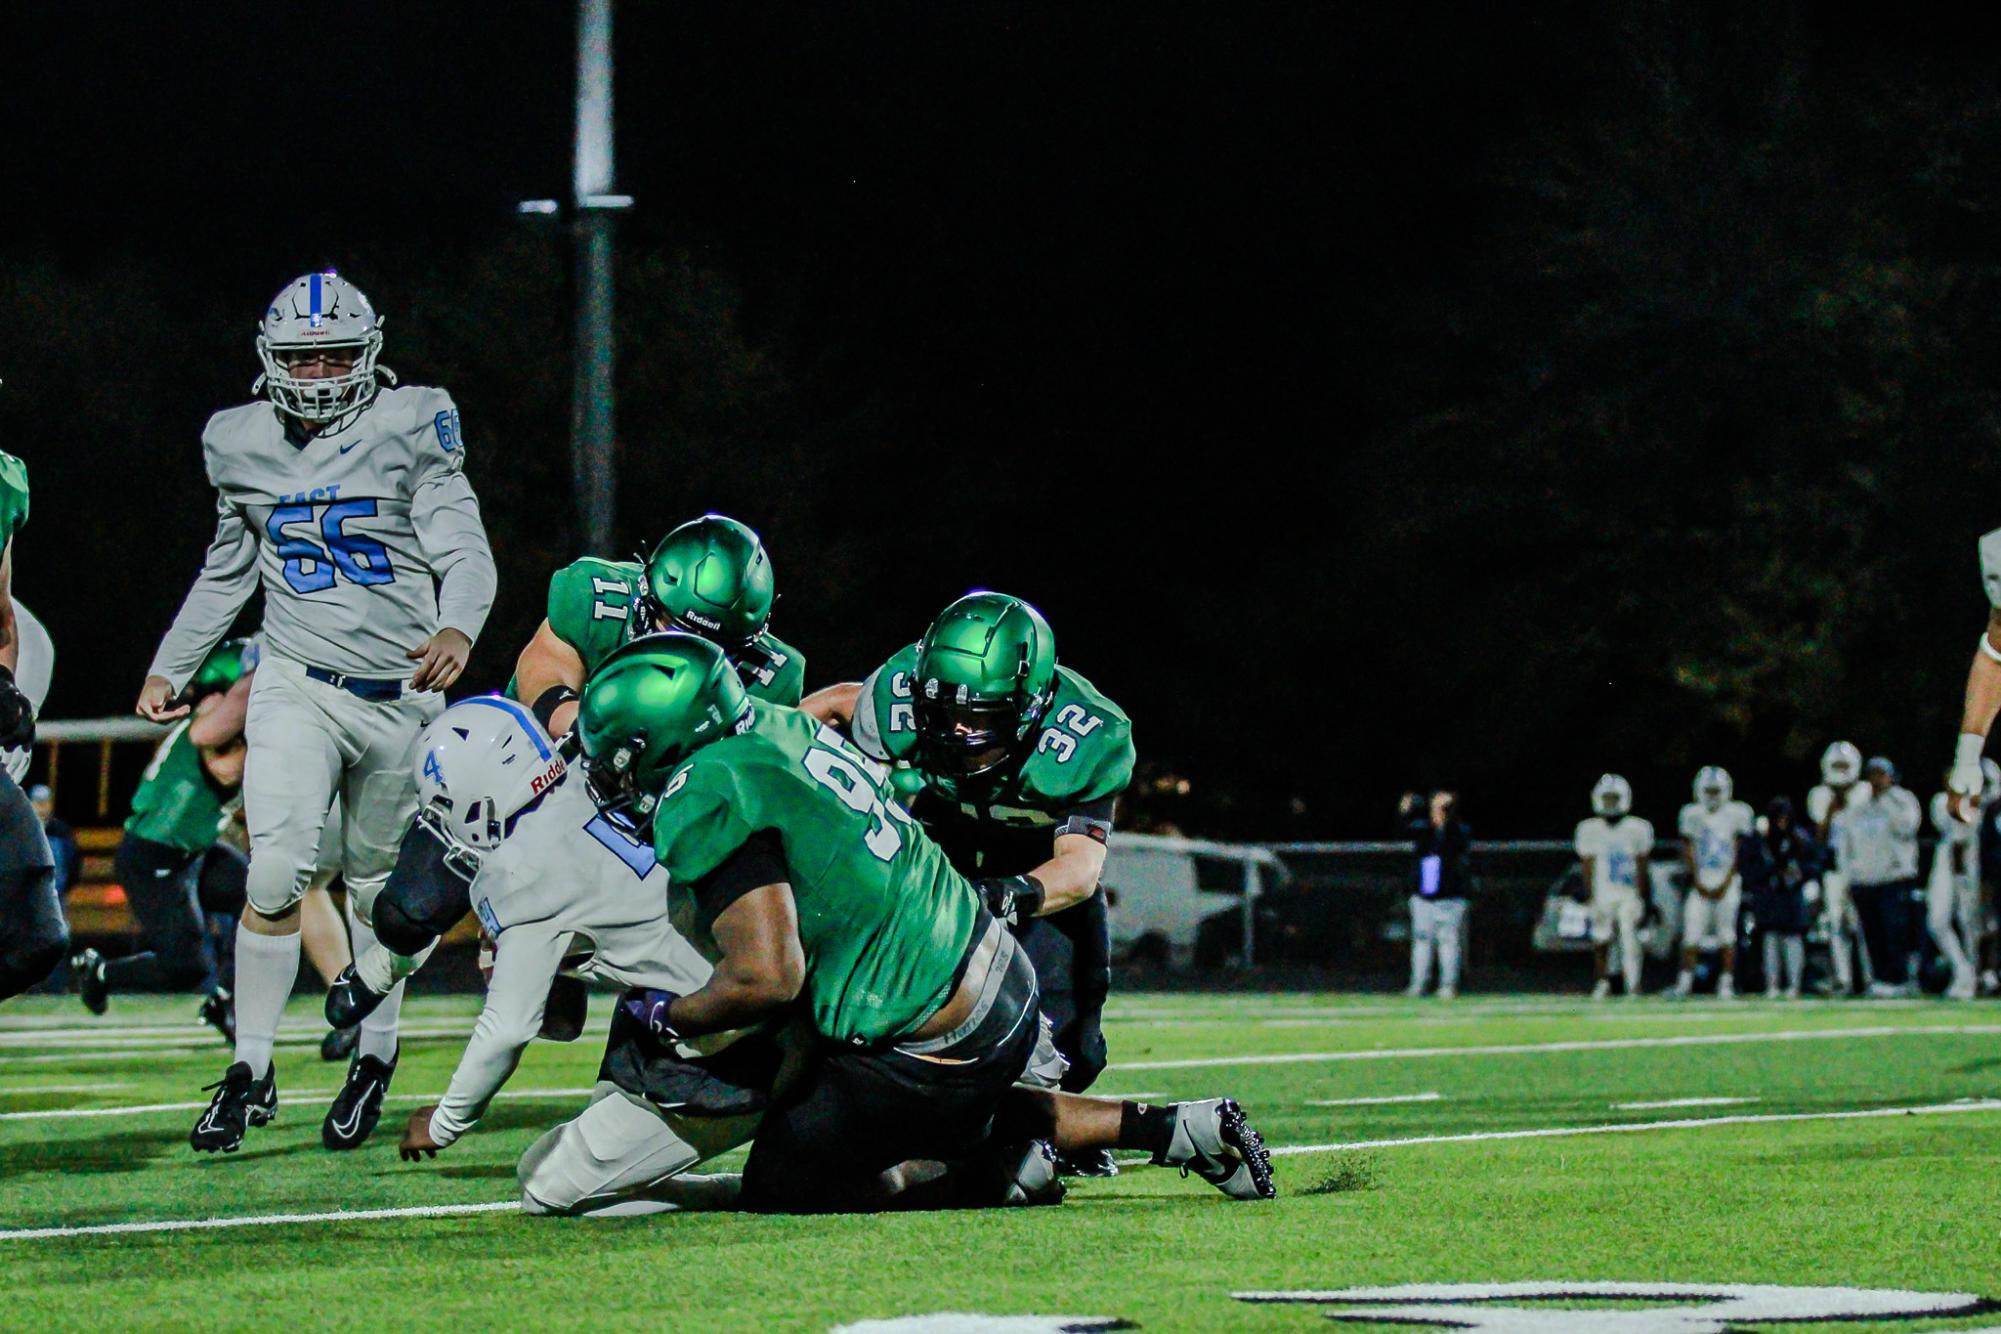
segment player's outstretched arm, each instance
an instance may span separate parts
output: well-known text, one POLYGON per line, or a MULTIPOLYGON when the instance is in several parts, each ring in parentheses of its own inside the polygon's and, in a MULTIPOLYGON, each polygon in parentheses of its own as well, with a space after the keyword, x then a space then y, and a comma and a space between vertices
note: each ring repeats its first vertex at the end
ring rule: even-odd
POLYGON ((187 706, 169 706, 209 652, 227 632, 256 585, 257 540, 238 507, 218 496, 218 523, 202 569, 155 656, 134 711, 154 722, 169 722, 188 714, 187 706))
POLYGON ((698 990, 683 997, 661 992, 641 992, 627 997, 626 1006, 659 1037, 668 1038, 692 1037, 748 1026, 774 1016, 797 998, 805 982, 805 962, 798 932, 796 907, 789 883, 765 884, 740 895, 715 918, 711 934, 720 955, 710 979, 698 990))
POLYGON ((1982 781, 1980 761, 1997 712, 2001 712, 2001 646, 2001 607, 1991 611, 1988 625, 1973 656, 1966 683, 1962 717, 1952 772, 1948 783, 1950 810, 1955 819, 1970 822, 1976 819, 1982 781))
POLYGON ((852 721, 857 700, 863 687, 862 682, 849 682, 827 686, 804 697, 798 707, 820 722, 845 730, 852 721))
POLYGON ((579 705, 576 697, 582 690, 586 675, 584 662, 578 651, 555 632, 549 620, 545 618, 517 658, 515 676, 518 698, 532 707, 551 736, 560 738, 572 730, 579 705))

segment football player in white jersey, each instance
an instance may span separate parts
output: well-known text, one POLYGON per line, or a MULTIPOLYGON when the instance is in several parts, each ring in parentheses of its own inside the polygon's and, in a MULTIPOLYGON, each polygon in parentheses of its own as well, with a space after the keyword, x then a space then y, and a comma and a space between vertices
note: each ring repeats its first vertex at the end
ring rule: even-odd
POLYGON ((1860 799, 1867 791, 1856 789, 1862 772, 1862 754, 1852 742, 1841 740, 1829 744, 1821 759, 1822 782, 1809 790, 1805 808, 1827 863, 1820 880, 1823 893, 1823 919, 1827 931, 1836 995, 1850 995, 1854 988, 1854 942, 1859 926, 1848 891, 1848 877, 1836 858, 1832 833, 1833 820, 1854 799, 1860 799))
POLYGON ((1997 712, 2001 712, 2001 528, 1984 534, 1977 542, 1983 585, 1991 607, 1988 622, 1971 661, 1964 692, 1962 719, 1947 787, 1950 812, 1957 819, 1972 822, 1982 795, 1983 779, 1980 762, 1997 712))
POLYGON ((1704 942, 1713 936, 1721 954, 1721 971, 1717 985, 1718 998, 1734 997, 1734 970, 1741 888, 1737 870, 1737 840, 1755 828, 1755 816, 1748 804, 1732 799, 1732 779, 1720 766, 1706 766, 1699 771, 1693 786, 1695 800, 1681 808, 1678 824, 1690 886, 1684 902, 1682 967, 1672 994, 1685 997, 1692 990, 1694 969, 1704 942))
MULTIPOLYGON (((484 1010, 442 1100, 411 1114, 401 1148, 412 1161, 447 1147, 472 1128, 515 1068, 524 1047, 544 1029, 545 1000, 558 974, 575 974, 619 985, 692 992, 708 980, 712 968, 667 918, 666 875, 655 863, 652 847, 602 815, 583 777, 567 766, 527 707, 499 696, 478 696, 453 706, 423 733, 417 764, 422 805, 395 874, 470 872, 472 907, 493 943, 493 966, 484 1010)), ((633 1042, 635 1025, 615 1023, 602 1076, 585 1113, 539 1140, 522 1162, 524 1206, 535 1212, 647 1212, 692 1202, 705 1183, 669 1181, 697 1163, 750 1140, 777 1066, 777 1047, 768 1037, 725 1033, 671 1053, 633 1042)))
POLYGON ((1610 994, 1610 958, 1612 942, 1618 941, 1626 996, 1639 996, 1643 962, 1637 933, 1645 912, 1645 889, 1655 832, 1649 821, 1631 814, 1632 788, 1621 775, 1607 773, 1600 778, 1590 794, 1595 814, 1577 825, 1574 843, 1590 898, 1594 971, 1593 1000, 1602 1000, 1610 994))
MULTIPOLYGON (((202 570, 154 659, 136 709, 163 723, 180 715, 170 702, 260 583, 265 593, 265 650, 248 705, 245 810, 252 847, 245 910, 237 931, 236 1055, 189 1139, 196 1150, 234 1152, 249 1125, 268 1122, 277 1104, 271 1056, 279 1019, 300 961, 299 903, 310 880, 329 809, 338 795, 344 811, 342 861, 350 900, 365 923, 415 806, 407 755, 419 731, 444 708, 440 692, 457 679, 490 608, 497 578, 475 495, 465 476, 459 414, 445 391, 398 386, 379 362, 381 325, 363 293, 330 270, 301 276, 271 300, 260 328, 260 400, 216 413, 202 433, 206 472, 217 493, 218 525, 202 570)), ((352 1147, 358 1106, 382 1097, 395 1064, 398 993, 364 1025, 354 1063, 321 1128, 328 1147, 352 1147)))

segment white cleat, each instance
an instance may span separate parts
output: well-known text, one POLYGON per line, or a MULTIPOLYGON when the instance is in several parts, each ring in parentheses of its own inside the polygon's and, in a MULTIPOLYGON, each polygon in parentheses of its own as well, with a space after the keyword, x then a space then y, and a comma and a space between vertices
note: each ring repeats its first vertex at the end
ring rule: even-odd
POLYGON ((1234 1200, 1270 1199, 1276 1196, 1271 1167, 1271 1157, 1261 1138, 1234 1099, 1220 1098, 1177 1104, 1173 1134, 1167 1152, 1154 1160, 1157 1165, 1180 1167, 1184 1175, 1194 1171, 1234 1200))
POLYGON ((1591 993, 1591 1000, 1596 1001, 1603 1001, 1609 997, 1611 992, 1611 985, 1609 979, 1600 978, 1596 983, 1591 993))
POLYGON ((1969 970, 1955 974, 1953 981, 1945 993, 1946 998, 1952 1000, 1973 1000, 1978 993, 1978 983, 1976 975, 1969 970))
POLYGON ((1735 999, 1734 977, 1728 973, 1720 974, 1717 985, 1716 995, 1719 1000, 1735 999))

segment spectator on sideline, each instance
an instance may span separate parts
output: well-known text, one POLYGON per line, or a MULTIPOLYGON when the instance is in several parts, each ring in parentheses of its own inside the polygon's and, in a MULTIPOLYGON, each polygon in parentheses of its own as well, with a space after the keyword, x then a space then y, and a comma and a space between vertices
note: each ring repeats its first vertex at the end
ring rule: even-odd
POLYGON ((1898 784, 1895 766, 1885 757, 1870 758, 1863 773, 1868 790, 1851 799, 1832 821, 1837 857, 1848 878, 1850 895, 1862 928, 1869 966, 1874 978, 1868 993, 1879 998, 1909 995, 1910 898, 1918 872, 1918 834, 1924 815, 1916 796, 1898 784))
POLYGON ((55 888, 60 897, 76 882, 81 862, 81 853, 74 831, 66 822, 53 814, 53 795, 48 784, 37 784, 28 789, 29 799, 48 839, 55 860, 55 888))
POLYGON ((1766 998, 1799 998, 1805 961, 1804 935, 1807 925, 1806 884, 1822 872, 1821 850, 1809 832, 1797 823, 1791 801, 1780 795, 1768 803, 1762 829, 1740 837, 1737 853, 1737 871, 1763 939, 1763 963, 1766 998))
POLYGON ((1435 956, 1439 969, 1438 997, 1449 1000, 1457 995, 1467 900, 1473 881, 1470 858, 1472 830, 1458 818, 1456 793, 1438 789, 1427 800, 1416 793, 1406 793, 1399 806, 1399 818, 1406 836, 1412 840, 1415 857, 1410 903, 1412 940, 1411 979, 1406 995, 1417 996, 1425 993, 1435 956))

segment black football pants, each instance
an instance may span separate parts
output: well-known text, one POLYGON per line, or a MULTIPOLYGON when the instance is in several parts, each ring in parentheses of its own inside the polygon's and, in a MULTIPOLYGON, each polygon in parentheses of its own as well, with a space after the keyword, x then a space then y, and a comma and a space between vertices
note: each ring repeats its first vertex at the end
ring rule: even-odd
POLYGON ((1110 944, 1104 892, 1101 888, 1086 901, 1047 916, 1033 919, 1020 931, 1020 939, 1033 964, 1041 996, 1042 1011, 1050 1020, 1055 1045, 1071 1064, 1060 1085, 1065 1092, 1080 1093, 1090 1088, 1105 1068, 1108 1055, 1101 1021, 1110 986, 1110 944))
POLYGON ((229 968, 209 940, 205 914, 239 918, 246 901, 247 861, 235 848, 219 843, 194 853, 127 834, 114 857, 114 870, 141 927, 147 950, 107 962, 104 975, 111 990, 122 992, 174 992, 196 990, 212 977, 223 987, 230 986, 229 968))
POLYGON ((42 826, 25 794, 10 776, 0 772, 0 1000, 14 996, 43 981, 68 954, 69 933, 56 889, 54 858, 42 826))

